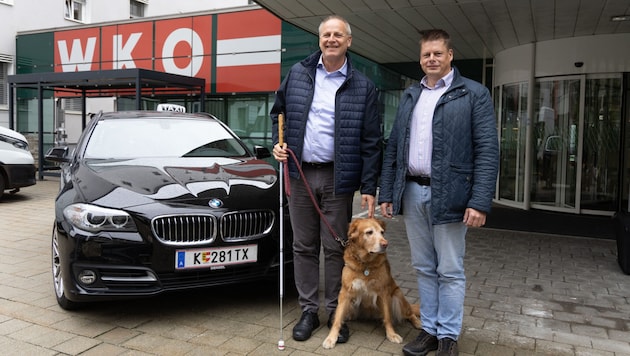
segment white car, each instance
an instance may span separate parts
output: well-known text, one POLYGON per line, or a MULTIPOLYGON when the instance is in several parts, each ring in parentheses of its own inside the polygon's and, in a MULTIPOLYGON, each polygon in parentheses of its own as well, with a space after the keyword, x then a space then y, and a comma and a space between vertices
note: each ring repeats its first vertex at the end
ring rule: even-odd
POLYGON ((0 126, 0 199, 6 190, 10 190, 12 194, 19 192, 20 188, 36 184, 36 179, 34 159, 29 150, 28 143, 25 136, 13 130, 0 126))

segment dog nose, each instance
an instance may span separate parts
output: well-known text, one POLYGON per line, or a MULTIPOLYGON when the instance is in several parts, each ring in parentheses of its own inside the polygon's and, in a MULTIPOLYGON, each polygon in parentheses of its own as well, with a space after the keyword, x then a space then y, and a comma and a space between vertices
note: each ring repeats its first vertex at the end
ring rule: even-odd
POLYGON ((381 242, 381 247, 386 248, 387 248, 388 244, 388 241, 384 239, 381 242))

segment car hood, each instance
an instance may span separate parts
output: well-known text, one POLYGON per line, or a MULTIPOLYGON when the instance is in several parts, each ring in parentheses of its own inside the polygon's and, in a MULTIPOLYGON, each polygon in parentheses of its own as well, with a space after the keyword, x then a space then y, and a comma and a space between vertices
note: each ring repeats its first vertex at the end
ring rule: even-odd
POLYGON ((275 168, 265 161, 252 158, 243 159, 221 158, 180 158, 168 159, 144 158, 142 159, 114 160, 88 160, 79 165, 74 175, 74 188, 80 191, 81 200, 103 206, 123 208, 133 206, 153 203, 157 201, 169 201, 192 204, 196 201, 206 201, 213 198, 223 199, 229 197, 240 200, 251 201, 262 195, 277 194, 272 191, 278 181, 275 168))
POLYGON ((0 141, 0 163, 8 165, 11 164, 34 164, 34 158, 30 152, 16 147, 10 144, 0 141))

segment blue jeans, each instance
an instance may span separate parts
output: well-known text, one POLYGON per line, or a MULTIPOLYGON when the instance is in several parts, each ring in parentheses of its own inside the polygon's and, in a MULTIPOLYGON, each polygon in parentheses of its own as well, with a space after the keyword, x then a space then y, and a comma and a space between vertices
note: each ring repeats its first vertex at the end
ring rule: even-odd
POLYGON ((464 271, 465 239, 467 228, 464 224, 460 222, 438 225, 432 225, 431 211, 431 187, 423 186, 409 180, 406 184, 403 199, 404 219, 410 247, 412 265, 416 272, 420 299, 420 307, 422 327, 428 333, 436 336, 440 339, 446 337, 457 340, 461 330, 462 324, 466 281, 464 271))

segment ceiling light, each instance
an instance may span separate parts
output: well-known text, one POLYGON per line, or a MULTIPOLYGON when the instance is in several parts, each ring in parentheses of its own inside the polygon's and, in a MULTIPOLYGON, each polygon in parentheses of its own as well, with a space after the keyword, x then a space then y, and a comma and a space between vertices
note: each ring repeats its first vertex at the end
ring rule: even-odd
POLYGON ((630 15, 617 15, 619 16, 615 16, 611 17, 611 21, 614 22, 626 21, 630 21, 630 15))

